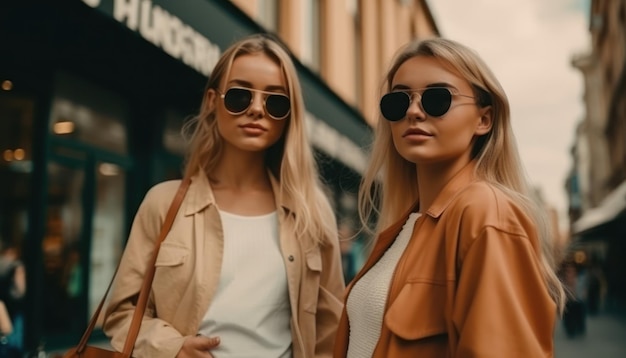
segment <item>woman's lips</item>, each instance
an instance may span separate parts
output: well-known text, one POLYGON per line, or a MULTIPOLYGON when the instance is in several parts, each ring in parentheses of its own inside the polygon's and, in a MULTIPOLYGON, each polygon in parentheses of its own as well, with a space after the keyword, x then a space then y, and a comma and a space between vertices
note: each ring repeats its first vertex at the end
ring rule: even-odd
POLYGON ((245 133, 252 135, 258 135, 262 134, 267 131, 267 129, 260 125, 255 123, 249 123, 240 126, 245 133))
POLYGON ((412 136, 417 136, 430 137, 433 135, 432 134, 420 128, 409 128, 403 133, 403 137, 412 136))

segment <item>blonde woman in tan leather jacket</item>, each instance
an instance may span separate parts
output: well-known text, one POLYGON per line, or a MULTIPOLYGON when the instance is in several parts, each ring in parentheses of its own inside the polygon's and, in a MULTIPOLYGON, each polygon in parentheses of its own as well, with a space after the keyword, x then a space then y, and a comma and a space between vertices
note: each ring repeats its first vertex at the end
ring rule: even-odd
MULTIPOLYGON (((199 114, 188 128, 191 135, 185 174, 192 182, 171 229, 159 251, 152 291, 133 353, 135 357, 163 358, 210 357, 220 358, 257 356, 307 358, 331 356, 345 286, 341 270, 340 255, 334 214, 322 190, 305 130, 303 98, 294 65, 284 48, 268 37, 257 35, 240 40, 225 51, 213 71, 207 85, 199 114)), ((144 273, 162 222, 180 181, 171 181, 156 185, 147 194, 136 215, 106 314, 104 329, 116 349, 120 350, 124 343, 144 273)))
POLYGON ((457 42, 438 38, 412 42, 401 49, 387 74, 380 103, 381 116, 360 196, 362 218, 368 218, 377 199, 380 203, 376 242, 370 257, 349 287, 335 347, 335 358, 355 357, 484 358, 491 357, 526 358, 553 357, 553 331, 557 314, 563 308, 564 292, 555 274, 550 233, 542 210, 533 202, 517 151, 510 124, 508 99, 498 81, 476 53, 457 42))

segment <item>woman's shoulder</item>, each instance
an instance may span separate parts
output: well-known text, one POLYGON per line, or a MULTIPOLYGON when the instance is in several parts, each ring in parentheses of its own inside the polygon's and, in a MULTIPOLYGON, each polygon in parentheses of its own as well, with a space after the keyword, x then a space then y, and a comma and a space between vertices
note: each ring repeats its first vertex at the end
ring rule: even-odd
POLYGON ((451 214, 466 223, 471 223, 475 226, 484 228, 488 226, 507 231, 516 231, 532 223, 519 198, 515 197, 515 192, 507 193, 505 189, 486 181, 477 181, 470 184, 463 190, 459 193, 451 203, 449 209, 451 214))
POLYGON ((167 196, 173 197, 177 190, 182 180, 178 179, 179 180, 170 180, 161 182, 154 185, 148 190, 146 194, 146 198, 151 197, 161 198, 167 196))
POLYGON ((455 205, 465 207, 471 207, 478 206, 485 209, 492 209, 492 206, 497 206, 498 209, 504 209, 518 206, 517 200, 513 198, 510 194, 505 192, 505 189, 501 187, 483 180, 479 180, 469 184, 459 192, 452 204, 455 205))
POLYGON ((170 180, 155 184, 147 191, 141 204, 140 211, 145 211, 151 213, 165 213, 176 193, 181 182, 181 180, 170 180))

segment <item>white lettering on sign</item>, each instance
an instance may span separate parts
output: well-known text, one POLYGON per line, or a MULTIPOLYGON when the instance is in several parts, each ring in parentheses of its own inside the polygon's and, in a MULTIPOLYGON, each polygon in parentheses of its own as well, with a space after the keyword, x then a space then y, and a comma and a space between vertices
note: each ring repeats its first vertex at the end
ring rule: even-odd
POLYGON ((83 2, 92 7, 95 8, 100 5, 100 0, 83 0, 83 2))
POLYGON ((122 23, 126 22, 127 27, 136 32, 138 23, 139 15, 139 0, 115 0, 114 2, 113 15, 116 20, 122 23))
MULTIPOLYGON (((153 5, 151 0, 114 0, 113 17, 119 22, 124 24, 130 29, 137 32, 148 41, 161 48, 168 54, 208 77, 221 54, 219 47, 176 17, 157 5, 153 5)), ((100 5, 100 0, 82 0, 88 5, 95 8, 100 5)))
POLYGON ((315 117, 311 112, 306 112, 306 125, 309 138, 314 146, 328 155, 338 160, 348 167, 361 174, 365 171, 367 157, 365 151, 359 147, 351 140, 326 123, 315 117))

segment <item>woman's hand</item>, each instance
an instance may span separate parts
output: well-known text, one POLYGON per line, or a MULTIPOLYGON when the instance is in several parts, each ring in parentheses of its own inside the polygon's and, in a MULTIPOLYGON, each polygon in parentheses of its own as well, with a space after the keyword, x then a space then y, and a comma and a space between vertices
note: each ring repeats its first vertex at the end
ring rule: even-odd
POLYGON ((219 337, 208 337, 199 335, 186 338, 181 349, 177 354, 176 358, 213 358, 209 350, 214 348, 218 346, 220 342, 219 337))

